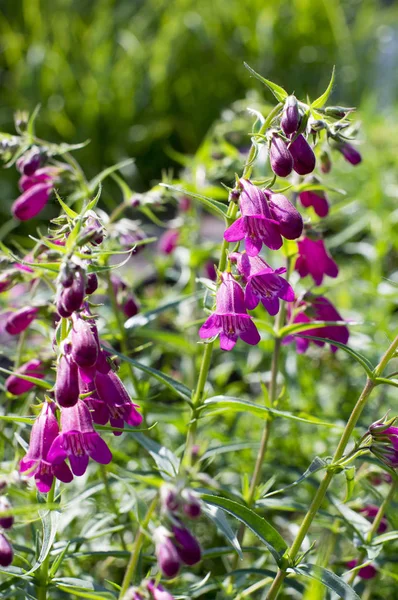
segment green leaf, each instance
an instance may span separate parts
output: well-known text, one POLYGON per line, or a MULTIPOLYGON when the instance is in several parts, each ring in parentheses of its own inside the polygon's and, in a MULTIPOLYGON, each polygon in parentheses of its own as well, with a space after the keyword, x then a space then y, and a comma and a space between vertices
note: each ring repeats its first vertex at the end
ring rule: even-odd
POLYGON ((238 412, 249 412, 266 420, 270 416, 280 417, 302 422, 330 427, 336 427, 335 423, 330 423, 319 420, 315 417, 309 415, 299 416, 292 413, 271 408, 259 405, 255 403, 237 398, 225 396, 216 396, 206 400, 199 409, 203 411, 209 410, 213 412, 220 412, 228 409, 238 412))
POLYGON ((107 177, 113 173, 131 164, 135 161, 132 159, 127 159, 107 168, 102 171, 89 182, 89 188, 92 193, 96 190, 97 186, 107 177))
POLYGON ((26 574, 28 575, 36 571, 44 561, 50 552, 55 539, 61 512, 54 510, 47 510, 40 510, 39 514, 42 521, 43 533, 43 538, 41 544, 40 553, 36 562, 30 570, 26 574))
POLYGON ((94 210, 100 198, 102 191, 102 187, 101 183, 99 183, 98 188, 98 190, 95 196, 87 205, 84 209, 83 214, 84 214, 89 211, 94 210))
POLYGON ((226 498, 206 494, 202 494, 201 497, 204 502, 219 507, 243 523, 261 540, 271 553, 278 565, 280 564, 283 555, 287 549, 287 544, 279 533, 264 518, 259 516, 252 510, 244 505, 226 498))
POLYGON ((331 78, 329 83, 324 93, 319 97, 311 104, 311 108, 316 108, 314 109, 322 108, 327 101, 331 93, 333 87, 335 76, 335 67, 333 66, 331 78))
POLYGON ((288 489, 296 486, 303 481, 315 473, 327 467, 328 463, 319 457, 315 457, 308 468, 306 470, 297 480, 290 484, 282 488, 268 493, 263 496, 256 504, 261 504, 261 499, 267 499, 272 496, 286 491, 288 489))
POLYGON ((138 443, 146 449, 155 461, 157 466, 162 474, 166 476, 166 478, 175 477, 178 473, 180 464, 180 460, 167 448, 161 445, 140 433, 136 433, 134 437, 137 439, 138 443))
POLYGON ((204 205, 209 208, 214 212, 220 215, 225 218, 227 213, 228 207, 226 204, 191 191, 178 188, 177 186, 161 183, 161 186, 184 195, 188 195, 200 201, 204 205))
POLYGON ((305 577, 321 582, 326 587, 335 592, 341 598, 345 600, 361 600, 354 590, 344 580, 325 568, 314 564, 301 564, 293 568, 296 573, 305 577))
POLYGON ((241 547, 236 534, 231 527, 223 511, 219 508, 215 506, 205 503, 203 503, 202 509, 204 514, 213 521, 217 528, 220 532, 227 540, 237 552, 240 558, 242 558, 242 552, 241 547))
POLYGON ((386 543, 390 541, 393 541, 398 539, 398 532, 396 529, 395 531, 391 531, 378 536, 373 539, 372 544, 374 545, 378 545, 386 543))
POLYGON ((107 591, 102 587, 97 586, 90 582, 85 580, 71 577, 63 577, 61 578, 57 578, 52 581, 52 584, 62 591, 80 598, 86 598, 92 600, 115 600, 117 596, 111 592, 107 591))
POLYGON ((245 67, 252 75, 266 86, 273 94, 278 101, 282 102, 288 97, 288 93, 280 86, 264 78, 250 67, 245 61, 244 64, 245 67))
POLYGON ((79 215, 64 202, 59 195, 56 189, 54 187, 54 192, 58 201, 66 214, 72 219, 76 219, 79 215))
POLYGON ((165 374, 151 367, 145 365, 112 349, 112 353, 116 355, 136 368, 150 375, 165 385, 172 390, 184 400, 190 402, 192 394, 190 389, 180 382, 165 374))
POLYGON ((160 305, 155 309, 150 310, 136 315, 130 318, 126 321, 124 325, 126 329, 131 329, 145 326, 146 325, 156 319, 160 315, 166 311, 173 309, 177 307, 182 303, 189 300, 196 300, 204 295, 204 291, 200 291, 193 294, 182 296, 170 301, 160 305))
POLYGON ((15 415, 0 415, 0 420, 13 423, 23 423, 32 425, 35 419, 34 417, 22 417, 15 415))
POLYGON ((356 470, 355 466, 350 466, 352 467, 348 467, 344 470, 346 481, 346 494, 344 499, 344 503, 346 503, 351 499, 352 495, 355 485, 355 476, 356 470))
POLYGON ((30 116, 30 117, 27 124, 26 131, 29 136, 34 136, 35 132, 35 122, 41 108, 41 104, 37 104, 35 108, 30 116))
POLYGON ((0 372, 2 372, 6 373, 10 375, 13 375, 23 380, 33 383, 39 387, 49 390, 53 388, 53 384, 49 382, 42 379, 26 375, 24 375, 15 371, 11 371, 7 369, 0 367, 0 372))
POLYGON ((335 498, 331 495, 331 500, 349 527, 353 528, 359 537, 364 541, 371 528, 371 523, 363 516, 359 513, 351 509, 346 505, 340 502, 335 498))

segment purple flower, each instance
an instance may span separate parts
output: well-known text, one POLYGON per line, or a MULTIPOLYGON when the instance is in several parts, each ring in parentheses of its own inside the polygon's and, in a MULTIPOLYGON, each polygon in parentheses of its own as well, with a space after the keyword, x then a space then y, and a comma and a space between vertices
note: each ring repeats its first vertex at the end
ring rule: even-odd
POLYGON ((87 370, 79 369, 79 390, 81 395, 91 394, 83 398, 83 402, 87 405, 90 411, 94 424, 104 425, 109 421, 109 410, 107 404, 101 400, 98 396, 95 384, 96 368, 91 368, 87 370))
POLYGON ((244 297, 244 293, 240 285, 236 282, 231 273, 226 272, 221 274, 221 282, 216 295, 216 310, 205 322, 199 330, 199 336, 203 339, 210 338, 220 334, 220 349, 230 351, 235 345, 239 336, 245 342, 251 345, 256 345, 260 340, 260 336, 251 318, 246 312, 244 297))
POLYGON ((307 208, 312 206, 316 214, 321 218, 326 217, 329 211, 329 204, 326 196, 323 191, 304 191, 299 194, 299 198, 302 205, 307 208))
POLYGON ((187 565, 191 566, 197 563, 201 560, 201 551, 200 546, 197 540, 187 528, 174 525, 173 524, 172 529, 174 536, 174 542, 179 556, 182 562, 183 562, 187 565))
MULTIPOLYGON (((357 573, 360 578, 367 580, 374 578, 377 574, 378 572, 376 568, 372 565, 368 565, 364 567, 360 569, 359 569, 357 573)), ((358 562, 359 561, 355 559, 346 563, 347 568, 351 569, 357 566, 358 562)))
POLYGON ((297 100, 293 94, 286 99, 283 113, 280 124, 282 129, 286 135, 290 135, 295 133, 299 126, 300 118, 297 100))
POLYGON ((369 450, 383 462, 392 468, 398 468, 398 427, 392 426, 390 421, 386 423, 384 418, 372 424, 369 428, 369 433, 372 437, 372 443, 369 450))
POLYGON ((158 249, 162 254, 169 255, 173 253, 177 246, 180 235, 178 230, 168 230, 163 233, 159 239, 158 244, 158 249))
POLYGON ((256 308, 260 300, 267 311, 273 316, 277 314, 279 310, 279 299, 290 302, 294 302, 295 296, 293 289, 287 281, 279 275, 286 272, 286 268, 280 268, 273 270, 264 260, 259 257, 250 257, 245 254, 236 253, 231 255, 231 260, 236 260, 238 270, 243 277, 244 282, 246 283, 245 294, 245 305, 250 310, 256 308))
POLYGON ((334 278, 338 276, 338 267, 326 250, 323 240, 312 240, 306 237, 298 242, 298 257, 296 261, 295 269, 299 274, 301 278, 306 277, 309 273, 317 286, 321 285, 323 280, 324 274, 334 278))
POLYGON ((175 487, 167 484, 163 484, 160 490, 160 494, 162 509, 165 512, 176 512, 180 507, 180 501, 177 490, 175 487))
POLYGON ((281 234, 279 230, 279 222, 272 216, 266 193, 247 180, 241 178, 240 183, 242 188, 242 192, 240 196, 240 207, 242 216, 235 221, 224 233, 224 239, 229 242, 234 242, 239 241, 245 238, 246 250, 249 256, 254 256, 258 254, 261 249, 263 243, 271 249, 276 250, 282 246, 282 241, 281 234))
MULTIPOLYGON (((306 306, 304 312, 297 313, 292 322, 296 324, 306 323, 310 324, 312 320, 320 321, 342 321, 343 319, 329 300, 322 296, 317 296, 311 297, 308 295, 307 299, 310 303, 303 302, 301 306, 306 306)), ((310 339, 300 337, 303 335, 321 337, 341 343, 346 344, 349 337, 349 331, 346 326, 336 325, 329 325, 323 327, 308 329, 299 333, 285 337, 282 343, 287 344, 295 340, 298 353, 303 353, 309 348, 310 339)), ((312 340, 316 345, 322 347, 326 343, 316 340, 312 340)), ((338 347, 331 344, 331 351, 336 352, 338 347)))
POLYGON ((57 305, 57 309, 60 315, 66 318, 72 315, 72 313, 80 309, 84 299, 86 283, 83 274, 79 268, 74 274, 72 284, 62 290, 58 298, 57 305))
POLYGON ((156 529, 153 536, 155 543, 155 551, 159 568, 165 577, 175 577, 180 569, 181 562, 179 554, 172 540, 172 535, 165 527, 161 526, 156 529))
POLYGON ((154 600, 174 600, 174 597, 160 584, 156 584, 155 580, 150 580, 147 584, 147 588, 149 592, 150 592, 154 600))
POLYGON ((122 307, 123 311, 126 316, 126 317, 130 318, 134 316, 138 313, 140 308, 137 300, 133 294, 129 293, 127 297, 124 301, 122 305, 122 307))
MULTIPOLYGON (((6 516, 0 516, 0 526, 4 529, 11 529, 14 523, 14 519, 13 515, 10 515, 6 516)), ((5 496, 1 496, 0 499, 0 513, 11 510, 11 505, 7 498, 5 496)))
POLYGON ((295 207, 293 205, 286 197, 281 194, 275 194, 268 191, 269 206, 272 218, 278 222, 278 228, 281 235, 285 238, 290 240, 297 239, 302 234, 303 228, 303 222, 302 217, 295 207))
POLYGON ((55 389, 55 399, 61 407, 72 407, 77 403, 79 396, 78 368, 70 353, 70 345, 65 345, 65 353, 61 356, 57 365, 55 389))
POLYGON ((361 154, 357 151, 355 147, 348 143, 342 143, 337 146, 337 150, 341 152, 346 160, 346 161, 355 166, 355 165, 359 164, 362 160, 361 154))
POLYGON ((17 200, 12 204, 12 210, 14 217, 22 221, 30 220, 36 216, 44 207, 47 203, 52 190, 52 184, 46 182, 36 184, 21 194, 17 200))
POLYGON ((43 158, 43 154, 38 147, 32 147, 31 149, 18 159, 16 165, 19 171, 24 175, 28 176, 32 176, 38 168, 39 168, 43 158))
MULTIPOLYGON (((137 426, 141 424, 142 420, 142 415, 136 410, 137 405, 133 404, 127 391, 120 379, 111 369, 106 375, 97 370, 95 381, 97 391, 100 399, 107 405, 110 416, 110 423, 112 427, 119 428, 123 428, 125 422, 131 426, 137 426)), ((114 435, 121 435, 121 432, 114 432, 114 435)))
POLYGON ((269 153, 270 163, 272 171, 277 175, 281 177, 287 177, 291 172, 293 168, 293 157, 283 139, 276 134, 272 136, 269 153))
POLYGON ((59 172, 59 169, 55 167, 44 167, 44 168, 36 170, 33 175, 22 175, 18 183, 21 193, 26 191, 35 185, 44 183, 51 184, 53 183, 54 179, 56 179, 59 172))
POLYGON ((12 335, 17 335, 27 329, 31 323, 35 318, 38 312, 38 308, 32 307, 24 307, 13 313, 9 315, 6 322, 5 327, 6 332, 12 335))
POLYGON ((97 273, 92 272, 87 274, 86 281, 85 293, 86 295, 90 295, 94 293, 97 290, 98 286, 98 278, 96 274, 97 273))
MULTIPOLYGON (((366 518, 367 517, 372 523, 379 511, 379 507, 375 505, 369 504, 362 508, 359 512, 363 514, 366 518)), ((383 516, 381 520, 378 528, 377 533, 381 534, 385 532, 388 527, 388 523, 387 518, 383 516)))
POLYGON ((183 490, 182 496, 185 501, 183 508, 184 513, 190 518, 194 519, 198 518, 201 514, 201 504, 198 498, 189 490, 183 490))
POLYGON ((48 453, 52 443, 59 433, 59 429, 58 422, 54 413, 55 406, 46 402, 43 406, 40 414, 36 419, 33 425, 31 433, 29 448, 27 453, 20 463, 20 471, 30 477, 34 476, 38 490, 42 493, 47 493, 51 488, 54 476, 61 481, 68 484, 73 478, 71 471, 64 461, 54 466, 48 459, 48 453))
POLYGON ((289 144, 289 150, 293 158, 293 169, 300 175, 305 175, 310 173, 314 170, 316 162, 315 155, 311 147, 302 134, 299 134, 295 140, 289 144))
POLYGON ((87 405, 80 399, 72 408, 64 408, 61 412, 61 426, 62 432, 54 439, 48 454, 48 459, 52 464, 57 465, 62 463, 68 458, 74 475, 79 476, 84 474, 87 468, 90 457, 97 462, 101 464, 109 464, 112 459, 112 454, 107 445, 104 441, 94 429, 92 419, 87 405))
POLYGON ((4 534, 0 533, 0 567, 6 567, 10 566, 13 560, 13 551, 12 547, 10 543, 4 534))
POLYGON ((99 350, 97 338, 93 330, 96 327, 95 322, 91 321, 91 322, 75 314, 73 318, 73 325, 71 338, 72 342, 71 357, 76 362, 79 367, 84 368, 90 367, 95 365, 97 361, 99 350))
MULTIPOLYGON (((21 378, 16 375, 11 375, 6 379, 5 385, 8 392, 16 396, 20 395, 27 392, 33 388, 35 384, 21 378)), ((41 361, 37 359, 33 359, 19 367, 16 371, 16 373, 42 379, 44 378, 44 374, 42 371, 43 366, 41 361)))

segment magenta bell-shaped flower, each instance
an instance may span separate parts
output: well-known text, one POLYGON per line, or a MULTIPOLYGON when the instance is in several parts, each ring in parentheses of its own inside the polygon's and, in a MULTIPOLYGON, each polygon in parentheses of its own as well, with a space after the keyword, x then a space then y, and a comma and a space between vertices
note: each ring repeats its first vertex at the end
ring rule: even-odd
POLYGON ((300 175, 305 175, 310 173, 314 170, 316 162, 315 154, 307 141, 302 134, 299 134, 295 140, 289 144, 289 150, 293 158, 293 169, 300 175))
MULTIPOLYGON (((129 425, 134 427, 140 425, 142 421, 142 415, 136 410, 137 405, 133 404, 127 391, 120 379, 112 370, 105 374, 97 371, 95 381, 97 391, 100 399, 107 405, 110 416, 110 423, 112 427, 119 428, 123 428, 125 422, 129 425)), ((121 435, 121 432, 114 432, 114 435, 121 435)))
POLYGON ((229 351, 235 346, 239 337, 245 342, 251 345, 257 345, 260 340, 260 336, 251 318, 246 312, 246 308, 244 298, 244 293, 240 285, 236 282, 231 273, 225 272, 220 275, 221 282, 216 295, 216 310, 205 322, 199 330, 199 336, 203 339, 211 338, 220 334, 220 349, 229 351))
POLYGON ((112 459, 112 454, 107 445, 104 441, 94 429, 92 419, 87 405, 80 399, 73 407, 65 408, 61 411, 61 433, 54 439, 48 454, 48 461, 55 465, 63 463, 67 457, 68 458, 74 475, 79 476, 84 474, 87 468, 90 457, 97 462, 101 464, 109 464, 112 459))
POLYGON ((159 568, 165 577, 175 577, 180 569, 181 561, 179 554, 172 540, 172 535, 165 527, 161 526, 154 531, 155 551, 159 568))
POLYGON ((42 183, 52 184, 57 177, 59 173, 59 169, 56 167, 43 167, 45 168, 38 169, 30 176, 26 175, 22 175, 18 182, 19 188, 23 193, 32 187, 37 184, 44 184, 42 183))
POLYGON ((250 257, 245 254, 236 253, 231 255, 231 260, 236 261, 238 270, 246 284, 245 293, 245 305, 250 310, 256 308, 260 301, 272 317, 277 314, 279 310, 279 299, 289 302, 293 302, 295 298, 294 290, 286 280, 280 275, 286 272, 286 268, 281 268, 274 270, 260 257, 250 257))
POLYGON ((312 240, 306 237, 298 241, 298 257, 296 261, 295 269, 302 278, 311 275, 316 285, 321 285, 325 275, 335 278, 339 272, 338 267, 326 250, 323 240, 312 240))
POLYGON ((317 215, 322 218, 326 217, 329 211, 329 205, 328 200, 326 196, 323 191, 319 190, 320 191, 304 191, 299 194, 299 198, 302 205, 307 208, 312 207, 317 215))
POLYGON ((132 293, 129 293, 126 298, 122 304, 122 308, 124 313, 126 317, 130 318, 134 316, 138 313, 140 309, 138 301, 132 293))
POLYGON ((160 584, 156 584, 155 580, 150 580, 147 584, 147 588, 149 592, 150 592, 154 600, 174 600, 174 597, 160 584))
MULTIPOLYGON (((369 504, 358 511, 361 513, 372 522, 373 522, 375 518, 379 511, 379 507, 375 505, 369 504)), ((383 516, 381 520, 378 528, 377 533, 381 534, 385 532, 388 527, 388 523, 387 518, 383 516)))
POLYGON ((177 246, 180 234, 178 230, 168 230, 163 233, 159 239, 158 244, 158 249, 162 254, 169 255, 173 253, 177 246))
POLYGON ((57 365, 55 389, 55 399, 61 407, 72 407, 77 403, 79 396, 78 368, 70 353, 70 347, 69 345, 64 348, 66 353, 61 356, 57 365))
MULTIPOLYGON (((14 523, 14 519, 13 515, 8 515, 10 516, 0 516, 0 527, 4 529, 11 529, 14 523)), ((8 500, 5 496, 1 496, 0 499, 0 513, 3 512, 11 510, 12 506, 8 500)))
POLYGON ((286 144, 285 141, 276 134, 272 136, 269 153, 271 169, 277 176, 286 177, 290 174, 293 168, 293 157, 286 144))
POLYGON ((29 220, 35 217, 44 208, 48 201, 52 190, 52 184, 46 182, 36 184, 21 194, 17 200, 12 204, 12 210, 14 217, 21 221, 29 220))
POLYGON ((12 547, 6 536, 0 532, 0 567, 6 567, 10 566, 13 560, 13 556, 14 556, 12 547))
MULTIPOLYGON (((366 580, 372 579, 376 576, 378 572, 376 568, 372 565, 370 564, 358 570, 357 573, 360 578, 366 580)), ((357 566, 358 562, 358 560, 354 559, 346 563, 346 567, 350 569, 351 569, 357 566)))
POLYGON ((87 371, 79 369, 79 388, 80 394, 87 395, 85 394, 90 394, 90 396, 86 396, 82 401, 88 406, 92 419, 95 424, 104 425, 109 421, 109 410, 107 404, 100 399, 97 392, 95 384, 96 369, 94 368, 87 371))
POLYGON ((86 295, 90 295, 94 293, 97 290, 98 286, 98 278, 96 274, 97 273, 92 272, 87 274, 86 281, 85 293, 86 295))
POLYGON ((263 244, 274 250, 279 249, 282 245, 282 238, 279 229, 279 222, 272 216, 266 193, 251 183, 249 180, 241 179, 240 184, 242 188, 242 192, 240 196, 240 207, 242 216, 235 221, 224 233, 224 239, 229 242, 234 242, 245 239, 246 249, 249 256, 254 256, 258 254, 263 244))
MULTIPOLYGON (((16 396, 26 393, 33 388, 37 384, 22 379, 16 375, 11 375, 6 380, 5 385, 8 392, 16 396)), ((16 371, 16 373, 33 377, 40 379, 44 379, 44 374, 42 370, 43 366, 41 361, 37 359, 33 359, 19 367, 16 371)))
POLYGON ((201 551, 200 546, 197 540, 187 528, 173 525, 172 529, 174 536, 174 542, 179 556, 182 562, 183 562, 187 565, 191 566, 197 563, 201 560, 201 551))
POLYGON ((8 317, 6 321, 5 328, 6 332, 12 335, 17 335, 26 330, 35 318, 37 314, 39 309, 34 307, 24 307, 15 312, 11 313, 8 317))
POLYGON ((299 127, 300 119, 298 104, 297 100, 293 94, 286 99, 283 113, 280 124, 282 129, 286 135, 291 135, 295 133, 299 127))
MULTIPOLYGON (((288 344, 295 340, 298 353, 303 353, 308 349, 311 339, 299 337, 302 335, 321 337, 341 343, 346 344, 349 337, 349 331, 347 327, 342 325, 330 325, 313 329, 310 328, 297 334, 288 336, 284 338, 283 343, 288 344)), ((331 302, 323 296, 314 296, 310 301, 310 305, 306 307, 305 311, 297 314, 293 321, 294 324, 307 323, 310 325, 312 320, 331 321, 342 321, 343 319, 331 302)), ((323 347, 325 343, 314 339, 312 342, 318 346, 323 347)), ((336 352, 338 347, 331 344, 331 351, 336 352)))
POLYGON ((273 219, 278 222, 278 228, 281 235, 285 238, 290 240, 297 239, 302 234, 303 228, 303 220, 301 215, 293 205, 284 195, 268 192, 267 196, 268 196, 270 212, 273 219))
POLYGON ((65 318, 70 317, 72 313, 80 309, 84 299, 86 284, 85 279, 81 270, 77 270, 74 274, 72 284, 61 291, 57 303, 57 309, 60 315, 65 318))
POLYGON ((73 325, 71 339, 72 346, 71 353, 72 359, 76 362, 79 367, 84 368, 94 366, 97 362, 99 350, 97 338, 93 330, 96 326, 94 322, 90 322, 75 313, 73 317, 73 325))
POLYGON ((58 422, 54 413, 54 404, 45 403, 42 408, 41 412, 34 422, 31 433, 29 448, 27 453, 20 463, 20 471, 28 476, 34 476, 38 490, 42 493, 47 493, 51 488, 54 476, 61 481, 68 484, 73 478, 71 471, 64 461, 55 465, 48 460, 48 454, 50 447, 57 436, 59 432, 58 422))
POLYGON ((337 146, 337 150, 339 150, 342 154, 346 160, 346 161, 355 166, 355 165, 359 164, 362 160, 361 154, 357 151, 355 147, 348 143, 342 143, 337 146))

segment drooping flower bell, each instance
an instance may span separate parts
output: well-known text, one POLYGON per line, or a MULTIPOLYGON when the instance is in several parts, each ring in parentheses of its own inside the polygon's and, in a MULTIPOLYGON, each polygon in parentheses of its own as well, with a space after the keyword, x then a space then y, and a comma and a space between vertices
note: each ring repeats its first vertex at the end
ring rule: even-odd
POLYGON ((290 135, 294 134, 297 130, 299 126, 300 121, 300 117, 297 99, 294 95, 291 95, 286 98, 285 104, 280 124, 282 129, 286 135, 290 135))
MULTIPOLYGON (((33 388, 36 384, 21 378, 16 375, 11 375, 6 379, 5 385, 8 392, 16 396, 26 393, 33 388)), ((19 367, 15 372, 19 374, 34 377, 40 379, 44 379, 43 364, 39 359, 33 359, 19 367)))
MULTIPOLYGON (((0 516, 0 527, 4 529, 11 529, 14 523, 14 518, 12 514, 8 515, 2 516, 0 516)), ((8 499, 4 496, 0 496, 0 514, 6 511, 10 511, 12 507, 11 504, 8 499)))
POLYGON ((155 580, 150 580, 147 584, 147 588, 149 592, 150 592, 154 600, 174 600, 174 597, 160 584, 156 584, 155 580))
POLYGON ((24 175, 30 176, 34 174, 35 172, 40 166, 44 157, 43 153, 39 147, 33 145, 29 151, 24 154, 17 160, 16 165, 19 171, 24 175))
POLYGON ((238 270, 242 276, 246 284, 245 291, 245 305, 250 310, 256 308, 260 301, 272 317, 279 312, 279 299, 289 302, 293 302, 295 298, 294 290, 286 280, 280 275, 286 272, 286 268, 272 269, 264 260, 259 257, 249 257, 245 254, 236 253, 230 256, 232 260, 236 260, 238 270))
MULTIPOLYGON (((320 337, 341 343, 346 344, 349 337, 349 331, 347 327, 343 325, 329 325, 317 328, 309 328, 296 334, 285 337, 282 344, 287 344, 296 341, 297 353, 304 353, 308 348, 311 341, 318 346, 323 347, 326 342, 300 337, 304 335, 320 337)), ((307 323, 310 325, 313 320, 319 321, 342 321, 343 319, 331 302, 323 296, 314 296, 307 294, 302 305, 306 307, 303 312, 299 312, 293 319, 293 324, 303 324, 307 323)), ((331 343, 331 351, 336 352, 338 347, 331 343)))
MULTIPOLYGON (((372 579, 376 576, 378 572, 374 565, 370 564, 363 567, 357 571, 358 576, 362 579, 367 580, 372 579)), ((346 563, 346 567, 350 569, 352 569, 358 565, 358 559, 354 559, 346 563)))
POLYGON ((173 253, 177 246, 180 235, 179 230, 168 230, 163 233, 159 239, 158 244, 158 249, 162 254, 169 255, 173 253))
POLYGON ((28 328, 37 315, 39 309, 35 307, 24 307, 15 312, 11 313, 8 317, 5 326, 5 331, 11 335, 17 335, 21 333, 28 328))
POLYGON ((34 476, 38 490, 42 493, 47 493, 51 488, 54 476, 61 481, 68 484, 73 478, 71 471, 64 461, 57 464, 52 464, 48 459, 48 453, 52 444, 59 432, 58 422, 54 413, 54 405, 47 402, 43 406, 40 414, 36 419, 33 425, 30 438, 29 448, 27 453, 20 463, 20 471, 30 477, 34 476))
POLYGON ((302 205, 307 208, 312 207, 317 215, 322 218, 327 217, 329 210, 329 203, 327 198, 325 194, 322 190, 312 191, 314 190, 309 190, 299 193, 299 199, 302 205))
POLYGON ((285 238, 289 240, 297 239, 302 234, 303 228, 303 220, 301 214, 285 196, 281 194, 276 194, 269 191, 265 190, 272 218, 278 222, 278 229, 280 234, 285 238))
POLYGON ((165 527, 161 526, 154 531, 153 537, 155 542, 155 552, 159 568, 165 577, 175 577, 180 569, 181 561, 179 554, 172 540, 172 535, 165 527))
POLYGON ((355 166, 355 165, 359 164, 362 160, 361 154, 357 151, 355 147, 348 143, 344 142, 336 146, 337 150, 339 150, 344 157, 346 161, 355 166))
POLYGON ((311 147, 303 135, 299 134, 296 139, 295 139, 290 143, 288 148, 293 158, 293 169, 300 175, 306 175, 310 173, 314 170, 316 162, 315 155, 311 147))
POLYGON ((260 336, 251 318, 247 313, 244 298, 244 293, 240 285, 233 277, 231 273, 225 272, 220 275, 221 281, 216 294, 216 310, 205 322, 199 330, 199 336, 203 339, 211 338, 220 335, 220 348, 223 350, 231 350, 235 345, 239 337, 245 342, 251 345, 256 345, 260 340, 260 336))
POLYGON ((172 531, 174 535, 174 543, 177 549, 178 554, 182 562, 190 566, 197 564, 201 559, 201 549, 197 540, 188 529, 181 524, 180 526, 172 525, 172 531))
POLYGON ((266 193, 246 179, 241 179, 240 184, 242 188, 242 192, 240 196, 240 207, 242 216, 235 221, 224 233, 224 239, 229 242, 234 242, 245 239, 246 249, 249 256, 254 256, 258 254, 263 244, 274 250, 279 249, 282 245, 282 239, 279 227, 279 222, 272 216, 266 193))
POLYGON ((284 140, 276 134, 273 134, 271 140, 269 154, 271 169, 278 177, 287 177, 291 172, 293 168, 293 158, 284 140))
POLYGON ((30 176, 26 175, 22 175, 18 182, 19 188, 23 193, 34 186, 34 185, 39 184, 47 183, 48 184, 53 184, 55 179, 56 180, 60 170, 56 167, 43 167, 45 168, 38 169, 30 176))
POLYGON ((98 286, 98 278, 96 274, 97 273, 92 272, 87 274, 86 281, 85 293, 86 295, 90 295, 94 293, 97 290, 98 286))
POLYGON ((321 285, 325 275, 335 278, 338 274, 338 267, 326 250, 323 240, 315 240, 305 237, 298 241, 298 255, 295 266, 295 269, 299 274, 301 278, 311 275, 316 285, 321 285))
MULTIPOLYGON (((142 422, 142 415, 136 410, 137 405, 132 402, 126 389, 118 376, 111 370, 105 374, 97 371, 95 381, 95 383, 99 398, 107 405, 110 416, 110 423, 112 427, 123 429, 124 422, 131 426, 139 426, 142 422)), ((114 435, 121 435, 121 432, 114 431, 114 435)))
POLYGON ((372 442, 369 450, 378 458, 387 465, 392 468, 398 468, 398 427, 394 426, 395 419, 386 420, 386 417, 377 421, 370 426, 368 432, 372 437, 372 442))
POLYGON ((91 322, 74 313, 73 320, 73 325, 71 339, 71 357, 79 367, 84 368, 95 366, 98 358, 99 348, 96 335, 92 328, 96 328, 95 322, 91 322))
POLYGON ((54 440, 48 453, 48 461, 54 465, 62 464, 68 457, 74 475, 79 476, 84 474, 87 468, 90 457, 97 462, 101 464, 109 464, 112 459, 112 454, 107 445, 104 441, 94 429, 90 412, 86 404, 80 399, 73 407, 65 408, 61 411, 61 431, 54 440))
POLYGON ((59 295, 57 302, 57 310, 61 316, 66 318, 71 316, 73 312, 79 310, 83 302, 86 285, 85 278, 80 268, 75 270, 72 277, 71 285, 64 286, 59 295))
POLYGON ((35 217, 39 213, 40 213, 47 203, 51 194, 53 185, 50 183, 45 182, 36 184, 21 194, 13 204, 12 206, 12 210, 14 217, 21 221, 29 220, 35 217))
POLYGON ((11 545, 6 536, 2 533, 0 533, 0 567, 6 567, 10 566, 13 560, 14 552, 13 554, 13 549, 11 545))
POLYGON ((73 406, 78 402, 79 394, 78 367, 71 354, 71 344, 66 344, 64 348, 64 354, 62 354, 58 362, 56 370, 55 397, 56 400, 61 407, 69 407, 73 406))

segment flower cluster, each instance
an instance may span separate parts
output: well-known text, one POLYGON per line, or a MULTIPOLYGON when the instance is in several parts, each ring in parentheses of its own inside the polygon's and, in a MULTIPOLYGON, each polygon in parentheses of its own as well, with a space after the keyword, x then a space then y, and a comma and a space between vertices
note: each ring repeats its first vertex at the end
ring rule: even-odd
POLYGON ((200 502, 192 491, 187 489, 180 491, 175 487, 166 485, 161 488, 162 507, 164 518, 170 525, 170 529, 163 526, 157 527, 154 533, 157 560, 160 571, 167 577, 175 577, 179 571, 182 564, 193 566, 201 560, 201 551, 199 543, 195 537, 184 524, 182 520, 184 516, 193 519, 198 518, 201 513, 200 502))
POLYGON ((373 423, 369 428, 368 433, 371 437, 371 444, 369 448, 372 453, 388 466, 392 468, 398 468, 398 427, 394 426, 395 418, 387 420, 385 417, 373 423))
POLYGON ((126 593, 123 600, 151 600, 149 599, 158 600, 174 600, 174 597, 160 584, 152 580, 142 582, 139 588, 135 587, 130 588, 126 593))

